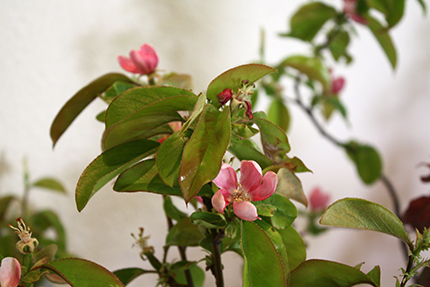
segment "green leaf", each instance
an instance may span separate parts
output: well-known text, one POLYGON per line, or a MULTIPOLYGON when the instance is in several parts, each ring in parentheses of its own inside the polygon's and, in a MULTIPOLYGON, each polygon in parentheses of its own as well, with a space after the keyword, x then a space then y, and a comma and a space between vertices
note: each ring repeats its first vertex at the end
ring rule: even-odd
POLYGON ((58 191, 62 193, 66 193, 66 191, 62 184, 57 180, 56 179, 47 177, 48 178, 44 178, 40 179, 33 183, 32 184, 33 187, 38 187, 47 189, 55 191, 58 191))
POLYGON ((182 74, 170 73, 168 74, 163 76, 157 83, 157 85, 162 86, 171 86, 186 89, 192 89, 192 80, 191 76, 187 74, 182 74))
POLYGON ((232 131, 232 136, 243 139, 244 138, 249 138, 255 135, 260 131, 245 124, 232 123, 231 127, 232 131))
POLYGON ((388 59, 389 60, 392 67, 394 69, 396 68, 397 60, 397 53, 395 47, 389 34, 386 28, 384 28, 382 24, 381 24, 374 18, 370 16, 367 17, 368 21, 368 26, 375 37, 379 43, 388 59))
POLYGON ((127 82, 117 81, 119 82, 116 82, 108 89, 103 93, 102 97, 108 104, 112 102, 115 98, 123 92, 129 89, 136 87, 136 84, 127 82))
POLYGON ((71 287, 119 287, 124 286, 120 280, 112 273, 103 267, 93 262, 87 260, 75 258, 69 258, 65 259, 61 259, 52 261, 48 264, 45 264, 41 267, 51 271, 63 278, 71 287))
POLYGON ((138 268, 124 268, 126 269, 122 269, 114 271, 113 273, 124 285, 125 286, 129 284, 132 281, 141 275, 148 273, 152 273, 150 271, 138 268))
POLYGON ((306 247, 304 242, 302 238, 299 233, 295 230, 293 226, 289 226, 288 228, 282 229, 277 230, 281 237, 286 248, 290 270, 293 270, 299 265, 306 260, 306 247))
POLYGON ((187 130, 195 120, 196 120, 201 117, 200 116, 203 110, 206 105, 206 97, 204 94, 200 94, 196 103, 190 116, 187 120, 182 126, 181 130, 180 131, 181 134, 187 130))
POLYGON ((250 139, 244 139, 240 140, 233 137, 231 139, 231 144, 228 149, 237 159, 242 160, 254 160, 264 169, 269 166, 273 165, 273 163, 269 158, 262 154, 258 147, 254 141, 250 139))
POLYGON ((291 31, 290 33, 284 34, 281 36, 286 36, 298 38, 305 41, 312 41, 317 34, 327 21, 337 16, 336 10, 332 7, 320 2, 313 2, 308 4, 304 5, 292 16, 290 21, 291 31))
POLYGON ((380 178, 382 171, 382 161, 378 152, 372 147, 368 145, 361 145, 355 142, 350 142, 345 147, 348 155, 353 161, 355 164, 360 177, 365 184, 371 184, 380 178))
POLYGON ((285 154, 290 151, 290 147, 287 136, 283 130, 279 127, 274 124, 270 121, 258 117, 254 117, 252 121, 258 125, 260 131, 261 137, 261 142, 266 156, 271 159, 275 163, 282 162, 283 158, 285 158, 285 154))
POLYGON ((194 287, 203 287, 205 278, 205 273, 200 267, 195 264, 197 263, 190 262, 186 262, 187 264, 186 265, 182 262, 176 262, 169 271, 172 273, 176 282, 185 286, 187 285, 187 280, 185 274, 185 270, 189 270, 190 272, 194 287), (184 265, 186 266, 183 267, 179 265, 184 265), (191 265, 190 267, 188 266, 191 265))
POLYGON ((292 56, 287 58, 280 63, 280 68, 285 69, 283 68, 289 67, 293 68, 306 75, 309 79, 314 80, 320 82, 325 92, 331 91, 331 78, 329 70, 319 58, 314 58, 308 57, 301 55, 292 56))
POLYGON ((379 287, 380 287, 380 281, 381 273, 380 268, 379 266, 375 266, 371 271, 366 274, 375 282, 375 284, 379 287))
POLYGON ((346 58, 347 62, 350 57, 347 52, 347 48, 349 44, 350 40, 350 37, 348 32, 342 30, 338 32, 337 32, 334 38, 330 41, 329 45, 329 49, 334 59, 337 61, 342 57, 346 58))
POLYGON ((38 251, 33 253, 33 263, 34 263, 33 267, 31 268, 35 268, 34 264, 35 265, 37 265, 38 266, 53 260, 55 257, 56 253, 58 250, 58 249, 57 245, 53 244, 51 244, 38 251))
POLYGON ((367 4, 371 7, 374 8, 384 14, 386 20, 388 24, 388 28, 391 28, 395 26, 402 18, 404 14, 405 6, 405 0, 366 0, 367 4))
POLYGON ((202 226, 196 225, 191 222, 190 218, 186 217, 177 222, 177 224, 172 227, 167 235, 166 240, 166 245, 170 246, 174 245, 175 246, 198 246, 200 241, 205 237, 205 230, 202 226))
POLYGON ((166 215, 172 219, 178 221, 182 219, 183 218, 188 217, 186 216, 188 215, 181 211, 174 205, 170 196, 166 196, 164 199, 163 208, 165 212, 166 215))
POLYGON ((268 110, 268 119, 281 128, 286 132, 287 132, 290 124, 290 116, 289 111, 281 99, 274 99, 271 103, 268 110))
POLYGON ((199 211, 195 211, 197 212, 192 213, 190 217, 190 218, 193 223, 201 225, 207 228, 224 228, 227 224, 226 220, 225 219, 222 215, 209 212, 199 211))
POLYGON ((298 287, 307 287, 311 286, 326 287, 348 287, 360 284, 367 284, 378 287, 372 280, 371 278, 356 268, 334 262, 322 260, 308 260, 299 265, 296 269, 291 272, 291 286, 298 287))
POLYGON ((182 122, 183 118, 176 111, 186 110, 193 107, 197 98, 188 96, 176 96, 161 100, 146 106, 124 119, 112 125, 104 131, 102 140, 103 148, 106 149, 134 139, 146 139, 159 133, 159 128, 166 124, 166 123, 178 121, 182 122))
POLYGON ((127 90, 115 99, 109 106, 106 113, 106 128, 108 128, 114 124, 129 117, 136 118, 146 113, 162 113, 167 111, 192 110, 197 100, 197 96, 193 93, 187 90, 173 87, 161 87, 151 86, 149 87, 139 87, 127 90), (179 95, 179 100, 175 104, 175 102, 179 95))
POLYGON ((255 82, 266 75, 278 71, 271 67, 259 64, 248 64, 233 68, 223 73, 214 79, 209 85, 207 91, 207 97, 215 107, 219 108, 220 105, 217 99, 217 95, 227 88, 237 92, 243 85, 242 81, 248 80, 250 84, 255 82))
POLYGON ((181 187, 184 199, 188 203, 197 193, 204 184, 209 182, 215 178, 220 170, 223 157, 227 149, 230 139, 231 128, 230 121, 230 111, 228 107, 224 108, 223 112, 219 112, 213 105, 208 104, 204 109, 200 119, 190 139, 185 146, 183 153, 179 176, 179 183, 181 187))
POLYGON ((189 138, 191 134, 191 130, 181 134, 179 131, 169 136, 161 145, 157 153, 156 162, 160 177, 167 185, 173 187, 174 184, 177 183, 182 157, 183 149, 189 138))
POLYGON ((325 225, 377 231, 394 236, 402 240, 411 247, 411 242, 400 219, 390 211, 384 207, 376 203, 361 199, 351 198, 347 198, 338 201, 329 206, 321 218, 320 223, 325 225))
POLYGON ((159 145, 157 142, 146 140, 139 140, 126 143, 115 147, 104 152, 95 159, 83 172, 78 182, 75 194, 78 211, 81 211, 86 205, 92 196, 102 187, 126 169, 151 154, 154 153, 159 145))
POLYGON ((128 192, 145 191, 159 194, 170 195, 176 195, 180 196, 183 194, 178 186, 171 187, 165 184, 160 177, 155 163, 155 159, 149 159, 141 162, 129 168, 120 174, 115 183, 113 190, 120 192, 128 192))
POLYGON ((289 226, 293 223, 297 216, 297 209, 293 203, 286 198, 281 196, 282 195, 274 194, 272 196, 262 201, 257 201, 253 203, 257 208, 260 215, 270 217, 273 227, 279 229, 283 229, 289 226))
POLYGON ((259 286, 274 287, 286 286, 287 279, 287 275, 284 270, 284 265, 274 244, 268 235, 263 230, 263 229, 253 222, 241 221, 241 246, 244 257, 243 287, 259 286))
POLYGON ((129 78, 121 74, 115 73, 112 73, 101 76, 83 88, 74 95, 62 108, 57 115, 53 122, 51 126, 50 135, 54 146, 60 137, 80 113, 98 96, 108 88, 114 83, 118 81, 131 82, 129 78))

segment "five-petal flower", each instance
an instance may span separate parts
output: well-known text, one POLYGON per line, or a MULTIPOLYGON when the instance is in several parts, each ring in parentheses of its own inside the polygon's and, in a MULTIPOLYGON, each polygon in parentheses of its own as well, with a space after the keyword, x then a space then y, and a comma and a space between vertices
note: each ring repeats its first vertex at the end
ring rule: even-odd
POLYGON ((213 181, 220 188, 212 198, 212 204, 214 209, 221 213, 223 213, 228 204, 233 202, 233 210, 236 215, 243 220, 252 221, 259 219, 256 208, 250 201, 258 201, 266 199, 274 193, 278 182, 277 175, 271 171, 266 172, 263 177, 261 168, 256 162, 244 160, 241 162, 240 177, 239 183, 237 180, 236 172, 230 165, 225 163, 223 164, 219 173, 213 181))
POLYGON ((118 60, 120 64, 123 69, 129 72, 143 75, 147 75, 152 74, 155 70, 158 64, 158 57, 154 49, 148 44, 145 44, 141 46, 140 50, 132 50, 130 53, 130 58, 122 56, 118 56, 118 60))

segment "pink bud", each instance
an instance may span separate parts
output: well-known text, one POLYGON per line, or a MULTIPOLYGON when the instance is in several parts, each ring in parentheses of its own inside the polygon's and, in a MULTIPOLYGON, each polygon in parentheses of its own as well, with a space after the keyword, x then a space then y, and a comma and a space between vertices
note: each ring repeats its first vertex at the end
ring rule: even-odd
POLYGON ((130 72, 143 75, 148 75, 154 72, 158 64, 158 57, 154 49, 148 44, 142 45, 140 50, 132 50, 130 53, 130 58, 125 57, 119 55, 118 60, 122 68, 127 71, 130 72))
POLYGON ((221 105, 225 105, 232 97, 232 90, 227 88, 220 92, 222 93, 217 94, 217 97, 218 101, 221 105))
POLYGON ((338 78, 333 78, 332 83, 332 92, 333 94, 337 94, 341 92, 343 88, 345 83, 345 79, 342 77, 336 77, 338 78))
POLYGON ((325 209, 328 205, 328 203, 330 199, 330 195, 326 193, 322 192, 320 188, 316 187, 311 191, 309 199, 310 209, 313 211, 321 211, 325 209))
POLYGON ((21 266, 18 260, 14 258, 11 257, 7 257, 2 260, 0 268, 0 286, 16 287, 18 284, 20 280, 21 276, 21 266))

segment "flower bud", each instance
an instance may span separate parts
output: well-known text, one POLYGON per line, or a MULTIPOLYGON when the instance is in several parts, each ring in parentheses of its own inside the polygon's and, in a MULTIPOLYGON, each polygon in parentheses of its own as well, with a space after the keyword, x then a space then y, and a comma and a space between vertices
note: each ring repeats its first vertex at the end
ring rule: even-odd
POLYGON ((158 57, 154 49, 148 44, 142 45, 140 50, 132 50, 130 53, 130 59, 123 56, 119 56, 118 60, 122 68, 127 71, 130 72, 142 75, 147 75, 152 74, 155 70, 158 64, 158 57))
POLYGON ((217 98, 219 103, 222 105, 224 105, 232 98, 233 94, 231 89, 225 88, 221 93, 217 94, 217 98))
POLYGON ((0 286, 16 287, 18 284, 20 280, 21 276, 21 266, 18 260, 14 258, 10 257, 6 257, 1 261, 0 270, 0 286))
POLYGON ((321 191, 321 189, 317 187, 312 190, 309 199, 310 209, 315 212, 321 211, 327 208, 329 200, 330 200, 330 195, 321 191))

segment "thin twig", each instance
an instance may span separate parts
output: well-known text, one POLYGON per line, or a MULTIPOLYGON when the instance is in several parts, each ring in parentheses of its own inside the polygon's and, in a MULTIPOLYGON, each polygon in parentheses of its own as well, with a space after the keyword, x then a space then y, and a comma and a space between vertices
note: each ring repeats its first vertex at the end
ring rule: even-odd
MULTIPOLYGON (((316 118, 311 108, 307 107, 302 100, 299 86, 300 84, 300 79, 298 76, 295 81, 294 88, 296 96, 294 102, 307 114, 314 125, 321 135, 328 140, 338 147, 345 148, 346 144, 343 143, 335 138, 330 134, 326 131, 316 118)), ((395 189, 393 185, 386 175, 381 174, 380 179, 384 185, 388 192, 394 206, 394 212, 397 217, 401 218, 400 209, 400 203, 399 198, 395 189)), ((404 256, 407 261, 409 258, 408 248, 401 241, 401 248, 404 256)))

